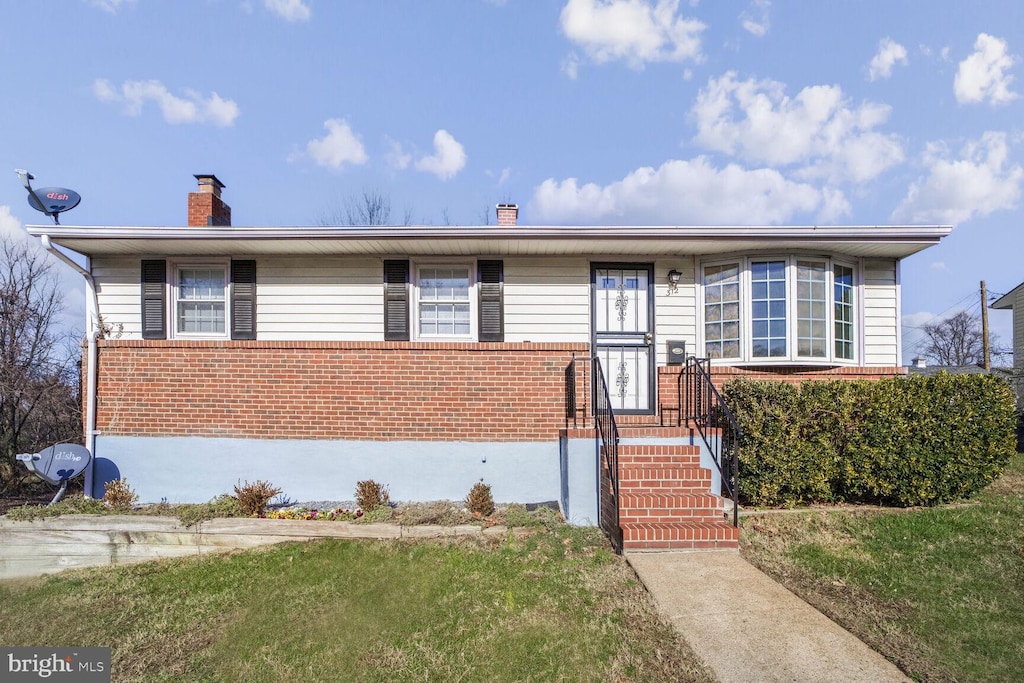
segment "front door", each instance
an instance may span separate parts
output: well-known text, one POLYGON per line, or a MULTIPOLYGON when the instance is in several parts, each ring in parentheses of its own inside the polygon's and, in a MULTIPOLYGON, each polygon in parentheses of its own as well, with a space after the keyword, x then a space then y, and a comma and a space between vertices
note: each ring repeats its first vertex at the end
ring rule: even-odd
POLYGON ((653 267, 649 264, 599 264, 592 264, 592 314, 593 346, 602 366, 612 407, 615 412, 644 414, 652 414, 655 370, 653 350, 654 309, 653 304, 653 267))

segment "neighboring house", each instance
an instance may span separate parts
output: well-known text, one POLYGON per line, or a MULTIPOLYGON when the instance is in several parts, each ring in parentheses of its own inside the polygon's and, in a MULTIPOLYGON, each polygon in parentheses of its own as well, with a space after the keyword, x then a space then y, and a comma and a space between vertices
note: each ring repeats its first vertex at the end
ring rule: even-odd
MULTIPOLYGON (((879 377, 905 373, 900 354, 900 260, 934 244, 951 231, 943 226, 828 227, 518 226, 516 205, 498 205, 496 226, 232 227, 218 178, 207 174, 189 197, 188 227, 28 226, 45 243, 85 255, 90 321, 98 314, 109 333, 89 345, 86 364, 87 440, 100 464, 88 486, 99 496, 103 480, 123 475, 144 501, 203 502, 243 480, 269 479, 294 499, 348 499, 357 480, 372 478, 388 485, 394 500, 460 499, 481 479, 492 485, 496 501, 558 501, 573 522, 596 522, 597 465, 591 430, 573 429, 566 417, 567 383, 591 406, 585 370, 566 380, 571 359, 600 357, 626 444, 689 444, 688 430, 660 425, 678 419, 678 365, 670 365, 670 347, 711 358, 716 384, 735 376, 805 378, 879 377)), ((587 408, 575 417, 589 426, 587 408)))
POLYGON ((1012 334, 1013 338, 1013 346, 1014 370, 1019 372, 1024 371, 1024 282, 991 304, 991 308, 1002 310, 1011 309, 1013 322, 1012 334))

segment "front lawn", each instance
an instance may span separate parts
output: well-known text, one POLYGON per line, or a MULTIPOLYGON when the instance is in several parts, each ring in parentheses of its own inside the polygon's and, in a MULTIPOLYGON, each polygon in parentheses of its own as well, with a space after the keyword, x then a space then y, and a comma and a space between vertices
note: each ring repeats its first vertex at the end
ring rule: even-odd
POLYGON ((745 557, 903 668, 918 681, 1018 681, 1024 666, 1024 505, 1024 455, 1018 453, 1002 477, 971 502, 944 507, 898 511, 831 512, 815 511, 758 515, 743 519, 740 550, 745 557))
POLYGON ((5 645, 112 646, 114 681, 194 680, 255 681, 614 681, 714 680, 681 639, 657 615, 648 596, 624 561, 607 551, 607 543, 597 530, 560 527, 505 536, 502 541, 422 542, 363 542, 328 540, 232 554, 72 572, 30 582, 0 584, 0 641, 5 645))

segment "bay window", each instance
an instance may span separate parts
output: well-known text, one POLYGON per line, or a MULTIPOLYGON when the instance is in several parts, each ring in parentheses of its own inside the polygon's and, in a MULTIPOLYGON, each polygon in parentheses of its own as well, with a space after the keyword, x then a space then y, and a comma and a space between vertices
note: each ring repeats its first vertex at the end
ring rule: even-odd
POLYGON ((853 265, 832 259, 796 256, 776 257, 745 257, 703 264, 701 281, 703 349, 708 358, 752 363, 793 362, 827 363, 855 361, 855 270, 853 265))

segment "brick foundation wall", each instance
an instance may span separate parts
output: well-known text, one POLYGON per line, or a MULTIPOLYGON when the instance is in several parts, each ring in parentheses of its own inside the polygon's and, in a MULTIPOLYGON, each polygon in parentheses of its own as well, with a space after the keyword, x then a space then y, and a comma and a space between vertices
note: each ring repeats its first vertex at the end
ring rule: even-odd
POLYGON ((273 439, 298 439, 464 441, 554 441, 565 424, 565 370, 573 353, 586 356, 587 344, 488 343, 193 341, 100 340, 96 427, 106 436, 193 436, 273 439))

